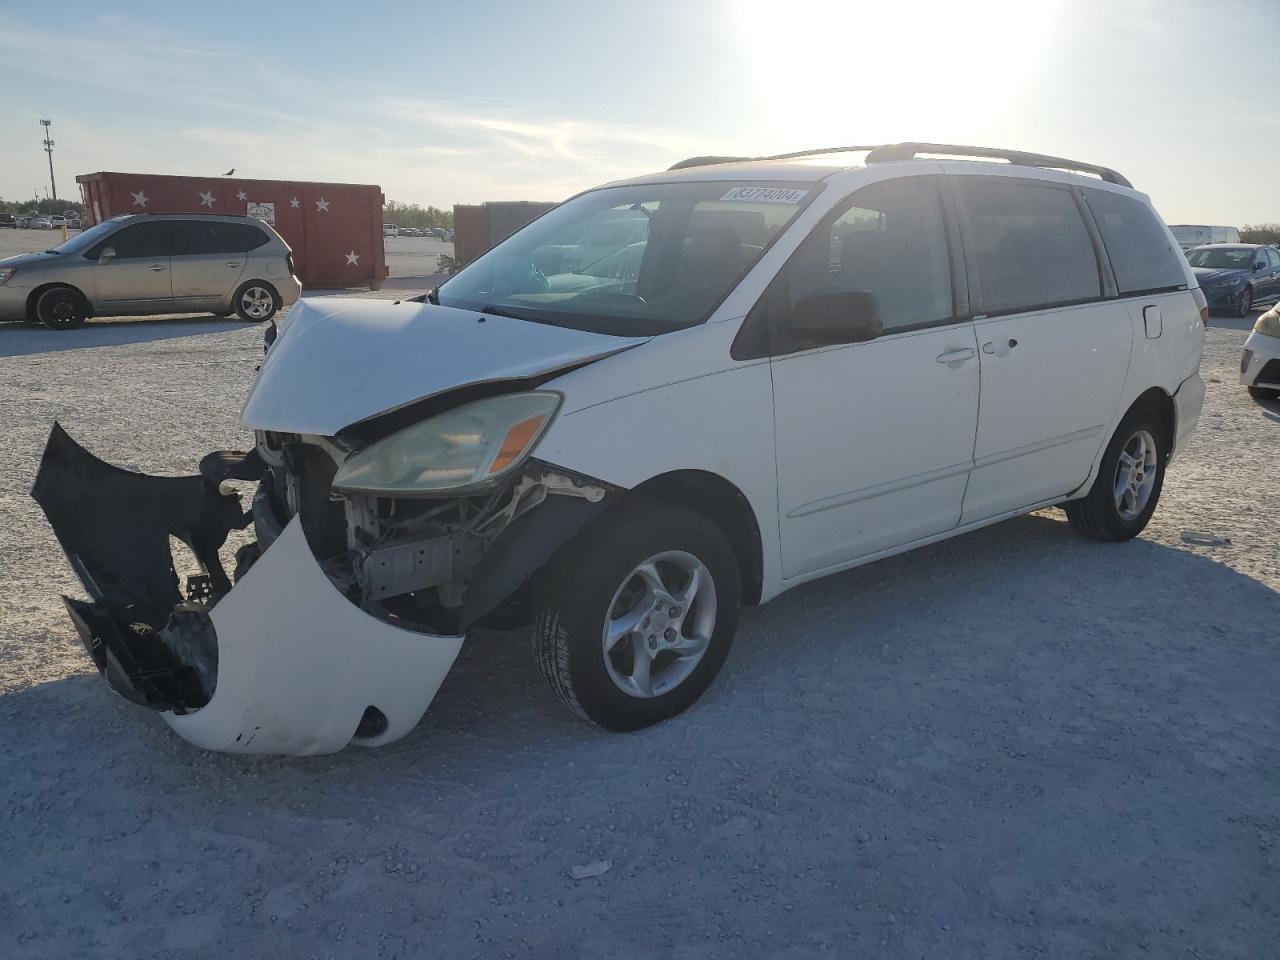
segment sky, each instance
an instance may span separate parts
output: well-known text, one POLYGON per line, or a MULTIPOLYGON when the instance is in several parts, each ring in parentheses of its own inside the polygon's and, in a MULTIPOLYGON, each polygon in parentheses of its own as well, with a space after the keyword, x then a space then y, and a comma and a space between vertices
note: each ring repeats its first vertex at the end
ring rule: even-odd
POLYGON ((364 3, 185 2, 24 3, 0 1, 0 198, 26 200, 50 185, 39 118, 51 118, 59 196, 76 196, 75 174, 102 170, 216 176, 233 167, 243 177, 378 183, 389 200, 445 207, 488 200, 558 200, 599 183, 665 168, 682 157, 709 153, 757 155, 823 146, 916 140, 1009 147, 1113 166, 1151 197, 1167 221, 1235 225, 1280 221, 1280 0, 644 0, 364 3))

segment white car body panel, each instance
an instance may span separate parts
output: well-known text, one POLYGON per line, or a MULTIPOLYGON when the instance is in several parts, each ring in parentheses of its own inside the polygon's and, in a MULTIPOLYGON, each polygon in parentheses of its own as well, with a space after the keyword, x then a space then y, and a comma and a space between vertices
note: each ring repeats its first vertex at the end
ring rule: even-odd
POLYGON ((242 420, 248 428, 327 436, 360 421, 460 386, 482 382, 525 378, 582 363, 644 342, 645 338, 621 338, 432 305, 367 299, 321 300, 304 298, 294 307, 277 340, 267 355, 242 410, 242 420))
POLYGON ((972 324, 957 324, 882 337, 870 342, 804 352, 773 359, 777 468, 784 577, 790 578, 955 527, 960 520, 962 499, 973 460, 974 427, 978 417, 979 370, 972 324))
POLYGON ((1094 453, 1109 439, 1130 360, 1131 322, 1124 303, 1113 300, 980 320, 973 324, 980 351, 982 400, 974 452, 975 468, 964 497, 963 523, 973 522, 1036 501, 1069 494, 1088 477, 1094 453))
POLYGON ((1280 381, 1264 380, 1259 379, 1262 370, 1270 360, 1280 360, 1280 338, 1266 335, 1254 331, 1248 336, 1243 349, 1248 361, 1242 362, 1241 383, 1246 386, 1276 389, 1280 389, 1280 381))
POLYGON ((365 746, 378 746, 402 737, 419 722, 460 650, 463 637, 428 635, 393 626, 360 610, 334 587, 314 559, 297 517, 211 613, 219 648, 217 687, 208 705, 185 715, 162 714, 167 723, 186 740, 207 749, 236 753, 309 755, 335 752, 350 744, 366 708, 373 705, 387 717, 387 728, 377 736, 354 740, 365 746))

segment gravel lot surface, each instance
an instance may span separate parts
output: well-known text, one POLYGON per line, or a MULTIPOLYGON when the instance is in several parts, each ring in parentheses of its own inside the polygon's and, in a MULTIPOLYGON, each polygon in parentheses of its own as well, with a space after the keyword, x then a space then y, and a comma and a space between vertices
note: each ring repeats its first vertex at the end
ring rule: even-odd
POLYGON ((1280 410, 1254 404, 1235 380, 1245 322, 1214 320, 1203 365, 1209 393, 1197 438, 1169 474, 1159 512, 1143 537, 1121 547, 1083 541, 1051 510, 800 588, 747 615, 726 669, 700 705, 679 719, 635 735, 607 735, 572 718, 537 678, 524 634, 485 634, 469 641, 422 725, 392 747, 311 759, 246 759, 202 753, 105 687, 74 640, 57 594, 80 591, 28 491, 51 421, 112 462, 157 473, 191 471, 202 452, 243 443, 236 413, 261 352, 261 329, 208 319, 93 323, 73 333, 0 325, 0 522, 0 956, 7 958, 116 957, 846 957, 1263 958, 1280 945, 1280 525, 1280 488, 1275 469, 1280 410), (1217 548, 1187 545, 1184 530, 1231 539, 1217 548), (611 869, 579 880, 571 871, 603 860, 611 869))

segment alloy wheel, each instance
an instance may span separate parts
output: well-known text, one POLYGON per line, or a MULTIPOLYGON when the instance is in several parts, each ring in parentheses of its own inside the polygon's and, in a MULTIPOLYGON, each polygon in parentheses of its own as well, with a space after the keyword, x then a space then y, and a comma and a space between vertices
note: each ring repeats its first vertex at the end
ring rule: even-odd
POLYGON ((707 566, 694 555, 683 551, 668 551, 652 556, 632 569, 613 596, 602 632, 602 652, 609 677, 617 687, 629 696, 646 699, 660 696, 676 688, 691 675, 706 652, 715 629, 717 610, 717 596, 714 580, 707 566))
POLYGON ((241 305, 245 314, 253 319, 263 319, 270 315, 274 308, 274 297, 270 291, 260 286, 253 286, 243 292, 241 298, 241 305))
POLYGON ((1129 439, 1121 450, 1117 464, 1113 487, 1114 500, 1117 511, 1123 520, 1130 522, 1137 518, 1147 506, 1157 475, 1157 447, 1153 437, 1147 430, 1139 430, 1129 439))

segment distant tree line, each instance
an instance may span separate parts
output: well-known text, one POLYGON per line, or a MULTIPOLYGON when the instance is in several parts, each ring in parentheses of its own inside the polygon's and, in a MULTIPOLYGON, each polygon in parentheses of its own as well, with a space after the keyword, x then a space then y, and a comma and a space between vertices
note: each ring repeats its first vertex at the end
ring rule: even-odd
POLYGON ((1272 244, 1280 244, 1280 223, 1268 223, 1264 224, 1247 225, 1240 229, 1241 241, 1247 243, 1272 244))
POLYGON ((14 214, 35 212, 42 214, 62 214, 68 210, 74 210, 82 216, 85 209, 83 202, 61 199, 55 201, 50 199, 19 201, 10 201, 0 198, 0 212, 14 214))
POLYGON ((391 200, 383 206, 383 222, 394 224, 399 227, 432 227, 453 228, 453 210, 442 210, 433 206, 422 207, 417 204, 406 204, 391 200))

